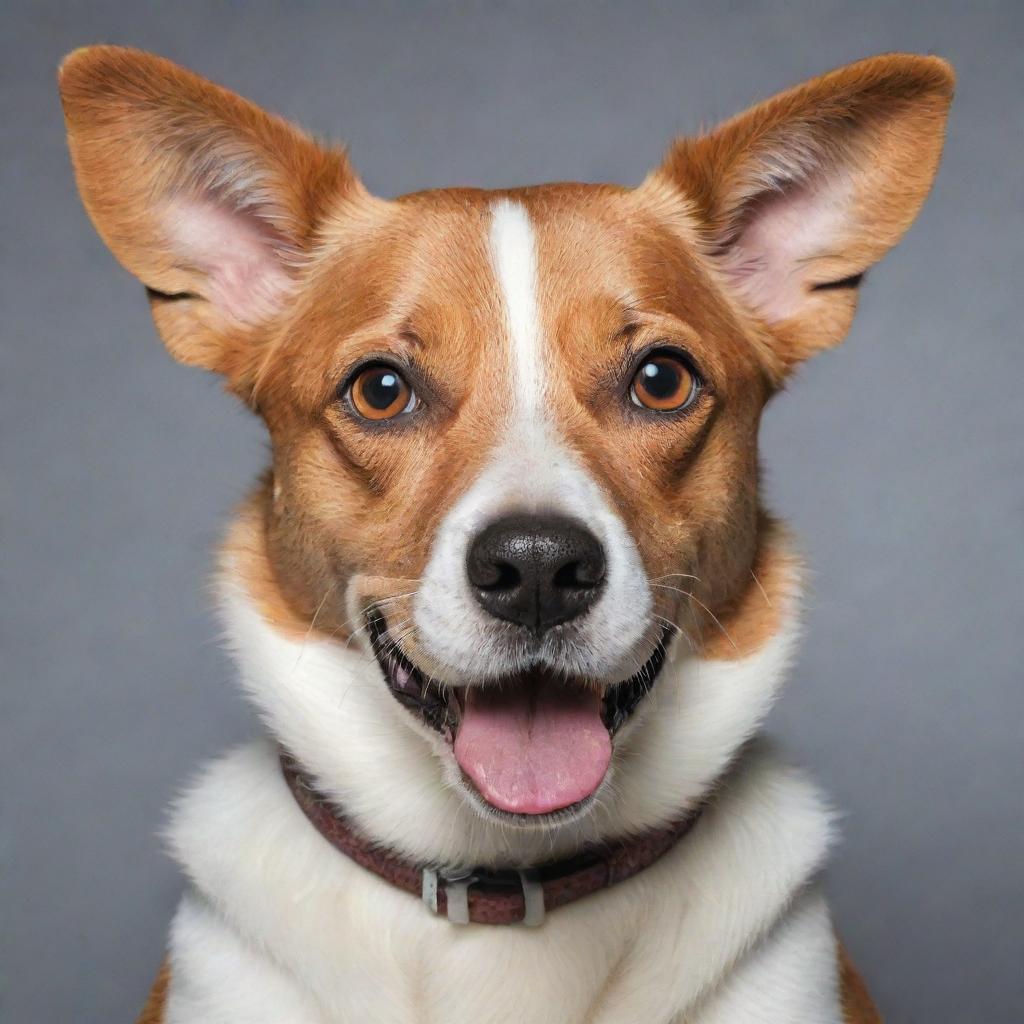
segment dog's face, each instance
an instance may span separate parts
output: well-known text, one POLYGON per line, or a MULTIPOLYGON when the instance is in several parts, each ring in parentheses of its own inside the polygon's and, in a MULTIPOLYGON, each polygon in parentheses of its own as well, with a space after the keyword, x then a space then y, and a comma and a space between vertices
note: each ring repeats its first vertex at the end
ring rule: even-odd
MULTIPOLYGON (((925 197, 937 163, 952 79, 937 59, 893 56, 861 62, 776 98, 698 140, 677 142, 662 166, 637 189, 571 184, 508 191, 438 190, 384 202, 365 193, 344 157, 210 84, 146 54, 100 47, 71 56, 61 80, 76 171, 88 209, 113 252, 148 286, 158 326, 176 357, 217 371, 267 420, 274 462, 260 506, 264 571, 250 576, 255 596, 281 628, 367 645, 378 662, 396 714, 434 748, 446 779, 484 813, 523 824, 582 815, 606 781, 615 746, 656 682, 671 645, 739 645, 721 620, 736 621, 764 542, 757 492, 756 438, 761 409, 797 361, 841 339, 853 314, 859 277, 902 235, 925 197)), ((741 620, 741 640, 759 631, 741 620)))
POLYGON ((533 814, 565 808, 591 795, 605 776, 612 740, 654 678, 679 622, 692 633, 702 608, 730 593, 749 568, 756 528, 756 425, 769 384, 744 324, 694 256, 691 245, 656 204, 623 189, 565 186, 511 194, 433 193, 390 204, 369 222, 342 223, 303 301, 264 367, 259 399, 275 440, 272 544, 277 564, 323 631, 367 629, 395 695, 449 741, 463 770, 502 811, 533 814), (520 741, 511 764, 476 747, 477 742, 512 744, 523 724, 547 719, 564 723, 546 739, 566 756, 520 741), (542 755, 547 784, 523 779, 527 760, 539 774, 542 755), (529 713, 541 689, 559 703, 529 713), (470 744, 478 715, 483 738, 470 744))

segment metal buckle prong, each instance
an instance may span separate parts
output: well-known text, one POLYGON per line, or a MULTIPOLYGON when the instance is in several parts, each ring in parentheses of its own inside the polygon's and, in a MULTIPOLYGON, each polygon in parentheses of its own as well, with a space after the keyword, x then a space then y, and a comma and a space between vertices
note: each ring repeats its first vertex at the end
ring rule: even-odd
MULTIPOLYGON (((446 898, 446 917, 451 924, 466 925, 470 923, 469 899, 469 888, 480 879, 473 872, 445 875, 432 868, 423 868, 421 894, 424 903, 434 914, 438 914, 438 903, 439 887, 443 886, 446 898)), ((528 869, 517 870, 524 901, 524 915, 521 922, 525 927, 536 927, 541 925, 545 918, 545 902, 543 886, 536 871, 528 869)))
POLYGON ((421 892, 423 901, 433 914, 437 914, 438 873, 434 870, 430 868, 424 868, 422 872, 422 885, 421 892))
POLYGON ((447 905, 447 918, 450 923, 467 926, 470 922, 469 905, 468 899, 470 886, 476 881, 476 877, 469 872, 454 876, 445 876, 444 881, 447 905))
POLYGON ((439 886, 443 885, 447 904, 447 920, 454 924, 465 925, 470 923, 468 896, 470 886, 478 879, 471 871, 453 875, 443 875, 431 868, 424 868, 422 872, 422 900, 435 915, 438 911, 438 894, 439 886))
POLYGON ((538 927, 543 923, 545 916, 545 903, 543 886, 539 879, 537 872, 531 869, 520 869, 518 873, 524 897, 524 916, 521 924, 528 927, 538 927))

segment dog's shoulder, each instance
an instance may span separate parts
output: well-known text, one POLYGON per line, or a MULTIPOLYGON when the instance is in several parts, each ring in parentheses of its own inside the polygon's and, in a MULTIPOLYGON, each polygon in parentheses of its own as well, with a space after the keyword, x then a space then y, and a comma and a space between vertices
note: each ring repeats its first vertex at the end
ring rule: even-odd
MULTIPOLYGON (((882 1024, 882 1020, 873 1002, 862 977, 851 960, 844 946, 840 945, 838 953, 841 997, 845 1024, 882 1024)), ((161 966, 146 1003, 136 1024, 164 1024, 167 994, 171 975, 169 962, 165 961, 161 966)))
MULTIPOLYGON (((692 835, 632 883, 613 887, 591 904, 554 915, 538 939, 559 948, 588 948, 613 963, 621 931, 599 927, 601 919, 637 923, 630 974, 614 998, 633 1000, 626 992, 650 993, 654 978, 673 977, 674 991, 664 993, 664 1004, 686 1007, 722 981, 722 972, 760 936, 767 936, 786 919, 791 900, 813 882, 828 850, 832 818, 820 794, 803 774, 780 761, 764 743, 752 744, 723 782, 692 835), (693 891, 719 894, 713 901, 693 900, 693 891)), ((233 925, 290 965, 300 991, 307 991, 304 976, 311 968, 318 977, 360 977, 380 919, 398 923, 389 931, 406 936, 387 966, 394 968, 387 984, 361 998, 398 1000, 419 968, 405 953, 429 946, 432 964, 441 964, 444 976, 467 969, 463 945, 404 893, 392 889, 335 852, 310 828, 287 789, 273 747, 258 740, 212 763, 178 804, 169 833, 171 848, 196 886, 197 903, 230 901, 233 925), (293 911, 296 892, 304 893, 310 916, 299 934, 278 927, 293 911), (339 930, 338 900, 354 908, 339 930)), ((811 939, 820 951, 810 958, 837 979, 836 945, 823 906, 811 939)), ((172 989, 191 975, 196 932, 175 927, 172 989)), ((516 932, 474 932, 477 957, 500 961, 521 937, 516 932)), ((535 991, 566 995, 563 973, 545 970, 546 958, 529 979, 535 991)), ((509 1005, 525 981, 507 969, 498 976, 508 991, 495 996, 509 1005)), ((353 1000, 350 988, 320 992, 335 1014, 353 1000)), ((578 1017, 595 994, 582 985, 579 1000, 562 1019, 578 1017)), ((449 1005, 449 1021, 474 1019, 475 1007, 449 1005)), ((220 1000, 216 979, 204 978, 206 995, 220 1000)), ((657 1019, 646 1003, 634 1019, 657 1019)), ((163 1021, 149 1006, 145 1024, 163 1021)), ((472 978, 466 976, 464 994, 471 996, 472 978)), ((545 1019, 536 1005, 531 1019, 545 1019)), ((401 1019, 402 1005, 388 1006, 401 1019)), ((867 1017, 847 1024, 870 1024, 867 1017)), ((159 989, 152 1004, 160 1007, 159 989)))

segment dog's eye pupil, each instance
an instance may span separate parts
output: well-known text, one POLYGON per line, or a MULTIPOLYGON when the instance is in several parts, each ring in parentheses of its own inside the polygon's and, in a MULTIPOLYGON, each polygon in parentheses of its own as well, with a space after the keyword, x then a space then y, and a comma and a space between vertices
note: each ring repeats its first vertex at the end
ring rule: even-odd
POLYGON ((647 359, 635 374, 631 387, 631 397, 634 403, 643 407, 661 412, 678 411, 691 404, 697 393, 697 379, 682 358, 671 354, 657 354, 647 359))
POLYGON ((363 388, 364 394, 370 405, 376 409, 384 410, 391 406, 400 394, 400 382, 398 376, 392 372, 387 372, 369 376, 363 388))
POLYGON ((377 365, 364 368, 354 379, 349 390, 349 396, 352 407, 360 417, 372 420, 390 419, 415 407, 415 394, 399 372, 390 366, 377 365))
POLYGON ((680 374, 678 368, 664 363, 648 362, 642 369, 644 389, 653 397, 664 400, 669 398, 678 391, 680 374))

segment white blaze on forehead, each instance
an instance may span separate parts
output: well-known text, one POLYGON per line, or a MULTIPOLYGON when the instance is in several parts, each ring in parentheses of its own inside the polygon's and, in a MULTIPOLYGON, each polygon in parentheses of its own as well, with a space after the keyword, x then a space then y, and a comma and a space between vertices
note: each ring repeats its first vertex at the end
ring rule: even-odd
POLYGON ((493 204, 490 237, 491 256, 504 304, 510 343, 517 409, 520 415, 532 418, 542 409, 543 377, 543 353, 537 301, 537 264, 534 232, 526 210, 519 204, 509 200, 502 200, 493 204))
MULTIPOLYGON (((545 396, 545 345, 539 312, 537 251, 534 231, 524 206, 509 200, 499 200, 491 206, 490 247, 493 270, 503 305, 512 402, 511 419, 472 485, 459 497, 440 524, 413 606, 419 644, 443 668, 447 682, 500 678, 525 667, 519 645, 507 639, 508 630, 482 612, 465 578, 466 553, 480 531, 496 519, 513 512, 558 514, 583 523, 603 545, 608 563, 604 594, 578 625, 573 638, 563 643, 556 637, 543 652, 550 665, 578 675, 618 681, 636 670, 638 646, 649 630, 652 599, 636 543, 590 471, 560 431, 545 396)), ((641 662, 650 652, 640 651, 641 662)))

